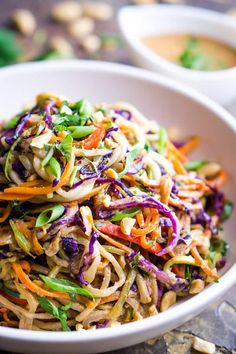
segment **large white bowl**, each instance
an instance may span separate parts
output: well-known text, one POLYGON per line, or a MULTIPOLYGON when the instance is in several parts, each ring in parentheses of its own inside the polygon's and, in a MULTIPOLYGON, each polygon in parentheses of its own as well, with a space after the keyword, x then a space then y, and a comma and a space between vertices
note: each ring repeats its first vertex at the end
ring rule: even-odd
POLYGON ((231 103, 236 94, 236 67, 224 70, 212 71, 202 71, 190 70, 177 65, 170 62, 158 55, 142 43, 141 39, 146 36, 166 34, 185 33, 207 36, 227 44, 236 49, 236 21, 227 15, 200 8, 195 8, 190 6, 170 5, 155 5, 131 6, 122 7, 118 16, 118 23, 134 63, 146 69, 149 69, 173 78, 180 82, 183 82, 197 89, 220 103, 225 105, 231 103))
MULTIPOLYGON (((203 141, 198 156, 220 161, 225 167, 229 174, 228 191, 230 198, 236 201, 235 189, 236 185, 236 166, 235 162, 236 140, 236 124, 233 117, 222 108, 207 98, 192 90, 162 77, 137 69, 114 64, 94 62, 70 62, 54 62, 27 64, 11 67, 0 71, 1 90, 0 95, 0 110, 1 118, 5 118, 19 111, 24 103, 32 100, 36 94, 42 91, 52 91, 66 95, 73 99, 87 98, 93 102, 124 100, 130 102, 136 106, 149 117, 158 121, 163 125, 180 127, 184 135, 198 134, 203 141)), ((219 283, 214 283, 199 294, 175 305, 164 313, 133 323, 111 328, 80 332, 36 332, 0 327, 0 348, 15 351, 38 354, 47 353, 63 354, 104 352, 132 345, 146 340, 161 334, 178 326, 204 310, 208 305, 222 296, 236 282, 236 240, 235 235, 236 223, 234 215, 226 228, 226 238, 230 244, 230 253, 228 262, 219 283)))

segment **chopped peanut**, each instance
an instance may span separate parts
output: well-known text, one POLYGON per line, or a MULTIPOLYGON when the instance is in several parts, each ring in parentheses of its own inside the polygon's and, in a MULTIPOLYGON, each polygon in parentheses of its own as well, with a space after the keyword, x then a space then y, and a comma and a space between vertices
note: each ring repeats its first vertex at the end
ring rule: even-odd
POLYGON ((36 28, 36 20, 33 14, 29 10, 25 9, 17 9, 13 12, 12 19, 12 20, 19 32, 26 36, 29 36, 33 34, 36 28))
POLYGON ((193 348, 198 351, 202 353, 211 354, 215 353, 216 348, 214 343, 208 342, 198 337, 194 337, 193 348))
POLYGON ((176 293, 173 291, 170 291, 166 292, 163 296, 163 297, 161 301, 160 311, 162 312, 166 311, 169 307, 176 303, 176 293))
POLYGON ((68 23, 75 20, 80 17, 82 13, 82 9, 81 5, 78 2, 74 1, 65 1, 63 2, 55 3, 51 11, 51 16, 55 21, 64 23, 68 23))
POLYGON ((102 2, 96 2, 98 1, 94 2, 85 2, 85 3, 83 7, 84 15, 92 18, 96 20, 105 21, 111 19, 113 15, 113 10, 112 6, 106 3, 102 2))
POLYGON ((196 294, 201 292, 204 288, 205 284, 203 280, 199 279, 196 279, 192 281, 189 292, 191 294, 196 294))
POLYGON ((132 229, 136 221, 135 219, 127 217, 126 217, 122 219, 120 224, 121 230, 125 235, 130 235, 132 229))
POLYGON ((103 204, 105 207, 109 207, 110 205, 111 199, 110 194, 109 196, 108 194, 104 196, 103 199, 103 204))
POLYGON ((101 45, 101 41, 99 37, 95 35, 89 35, 81 40, 81 46, 85 51, 86 52, 91 54, 96 52, 100 49, 101 45))
POLYGON ((77 21, 71 23, 68 28, 68 33, 74 38, 78 40, 80 40, 85 37, 91 34, 94 30, 95 25, 93 20, 91 18, 87 17, 82 17, 82 18, 77 20, 77 21))
POLYGON ((64 54, 71 55, 73 55, 74 51, 72 46, 71 45, 65 38, 59 36, 55 36, 51 38, 49 44, 50 48, 64 54))

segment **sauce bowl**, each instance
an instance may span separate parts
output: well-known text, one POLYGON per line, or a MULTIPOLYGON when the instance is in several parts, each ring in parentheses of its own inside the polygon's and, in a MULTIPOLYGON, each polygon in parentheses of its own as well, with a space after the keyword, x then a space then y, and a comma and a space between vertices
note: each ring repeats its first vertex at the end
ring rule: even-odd
POLYGON ((236 67, 222 70, 212 71, 199 71, 187 69, 170 62, 155 53, 145 45, 141 40, 145 37, 154 35, 171 34, 180 34, 184 33, 209 37, 226 44, 236 50, 236 21, 229 16, 212 11, 188 6, 172 5, 144 5, 142 6, 127 6, 120 9, 118 16, 118 24, 125 41, 131 57, 134 63, 139 66, 162 74, 170 77, 180 82, 184 82, 212 98, 220 104, 227 105, 236 97, 236 67))

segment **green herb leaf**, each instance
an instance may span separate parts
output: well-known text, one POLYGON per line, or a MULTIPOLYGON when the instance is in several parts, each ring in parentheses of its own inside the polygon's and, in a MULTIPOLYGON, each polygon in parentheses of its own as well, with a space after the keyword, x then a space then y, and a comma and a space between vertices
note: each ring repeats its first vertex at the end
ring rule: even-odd
POLYGON ((167 131, 162 127, 160 127, 159 132, 158 143, 157 150, 159 154, 164 155, 165 155, 166 151, 167 142, 168 136, 167 131))
POLYGON ((142 152, 143 148, 138 147, 134 149, 127 153, 125 167, 123 171, 122 171, 118 174, 118 178, 120 178, 125 175, 128 171, 134 159, 142 152))
POLYGON ((44 51, 34 58, 33 61, 47 60, 64 59, 73 58, 73 55, 71 55, 65 54, 57 50, 50 49, 45 51, 44 51))
POLYGON ((73 139, 71 135, 67 135, 57 147, 57 148, 67 160, 70 160, 72 149, 72 147, 73 139))
POLYGON ((41 163, 42 167, 46 166, 52 157, 54 153, 55 147, 52 145, 49 149, 48 153, 47 154, 44 158, 41 163))
POLYGON ((63 307, 59 308, 56 307, 53 302, 43 297, 37 297, 37 299, 40 305, 43 309, 45 311, 53 316, 58 319, 61 323, 61 324, 63 331, 71 331, 70 328, 67 323, 67 315, 65 311, 64 309, 63 311, 63 307))
POLYGON ((208 161, 202 160, 194 160, 196 161, 191 161, 184 164, 184 167, 189 171, 197 171, 202 167, 208 163, 208 161))
POLYGON ((12 118, 4 124, 4 129, 7 129, 14 128, 17 124, 20 118, 19 116, 15 116, 12 118))
POLYGON ((36 222, 36 227, 40 227, 50 223, 53 221, 54 221, 60 217, 64 212, 64 206, 60 205, 55 205, 50 208, 45 210, 38 215, 36 222))
POLYGON ((31 248, 31 244, 29 240, 24 236, 24 234, 19 231, 14 221, 12 220, 9 221, 11 227, 14 234, 15 239, 18 245, 25 253, 30 254, 31 248))
POLYGON ((179 59, 179 61, 180 65, 184 67, 189 69, 202 70, 209 70, 210 66, 210 60, 204 55, 198 51, 198 42, 196 38, 195 37, 191 37, 188 41, 184 50, 179 59))
POLYGON ((136 215, 141 209, 137 207, 133 208, 127 209, 120 213, 116 213, 116 214, 108 220, 112 221, 119 221, 125 218, 126 217, 132 217, 136 215))
POLYGON ((232 202, 228 201, 226 202, 225 202, 222 214, 221 213, 220 219, 221 221, 225 221, 229 219, 233 211, 234 206, 232 202))
POLYGON ((53 157, 52 157, 49 162, 49 164, 50 170, 53 175, 54 176, 55 176, 57 180, 59 180, 61 176, 61 167, 58 161, 53 157))
POLYGON ((0 32, 0 66, 3 66, 11 64, 16 63, 20 56, 22 51, 17 42, 16 36, 15 36, 13 32, 9 31, 10 30, 1 29, 0 32))
POLYGON ((76 294, 84 296, 90 299, 93 299, 93 297, 88 290, 85 289, 81 287, 77 284, 71 281, 63 279, 52 278, 44 275, 40 275, 40 277, 50 289, 61 292, 65 292, 69 294, 76 294))
POLYGON ((140 252, 138 252, 134 257, 132 262, 129 264, 131 269, 134 269, 138 267, 139 260, 140 256, 140 252))
POLYGON ((185 276, 189 281, 191 284, 192 278, 191 266, 187 264, 185 266, 185 276))
POLYGON ((70 130, 71 134, 72 137, 77 139, 86 137, 87 136, 91 134, 95 129, 93 126, 72 126, 67 128, 70 130))
POLYGON ((76 102, 74 106, 72 108, 81 116, 91 116, 92 112, 92 106, 87 100, 83 99, 79 100, 81 101, 76 102))

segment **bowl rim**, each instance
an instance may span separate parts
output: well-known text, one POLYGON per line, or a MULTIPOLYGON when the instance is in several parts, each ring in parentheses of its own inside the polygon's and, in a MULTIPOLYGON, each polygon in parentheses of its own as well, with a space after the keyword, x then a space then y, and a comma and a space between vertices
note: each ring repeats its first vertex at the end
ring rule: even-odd
MULTIPOLYGON (((21 330, 12 328, 0 327, 0 337, 9 340, 28 343, 37 342, 43 342, 47 344, 60 343, 92 343, 96 343, 125 337, 133 335, 137 335, 155 328, 155 324, 164 328, 171 321, 176 324, 182 318, 191 319, 189 308, 194 314, 199 313, 212 302, 222 296, 236 281, 236 262, 222 276, 219 283, 215 283, 208 287, 203 292, 188 299, 163 313, 137 321, 118 326, 91 331, 72 332, 38 331, 21 330)), ((46 73, 56 70, 71 70, 73 71, 90 70, 97 73, 109 73, 131 78, 152 83, 161 86, 184 96, 204 107, 216 115, 216 119, 223 121, 236 135, 236 119, 222 107, 209 98, 189 87, 183 84, 157 74, 141 69, 119 64, 95 61, 63 60, 65 61, 58 61, 27 63, 14 65, 0 70, 0 80, 12 75, 19 73, 32 73, 38 70, 42 70, 46 73)))
MULTIPOLYGON (((210 26, 213 21, 217 22, 217 25, 229 28, 236 33, 236 23, 234 19, 232 19, 230 15, 207 9, 192 6, 184 5, 156 4, 150 4, 148 5, 140 5, 135 7, 130 5, 124 6, 118 11, 117 19, 119 28, 124 38, 130 47, 132 48, 148 62, 152 65, 156 65, 172 74, 178 75, 183 78, 187 79, 210 80, 228 79, 232 75, 236 75, 236 66, 227 69, 210 71, 192 70, 183 67, 171 62, 154 52, 143 43, 138 36, 130 34, 124 18, 128 15, 128 16, 133 13, 137 13, 142 12, 144 18, 147 16, 148 12, 158 11, 162 12, 160 16, 171 14, 179 18, 183 17, 183 21, 186 14, 187 15, 197 22, 204 20, 208 21, 210 26)), ((222 42, 227 45, 225 41, 219 41, 222 42)), ((210 37, 207 33, 206 37, 210 37)), ((236 43, 234 48, 236 51, 236 43)))

